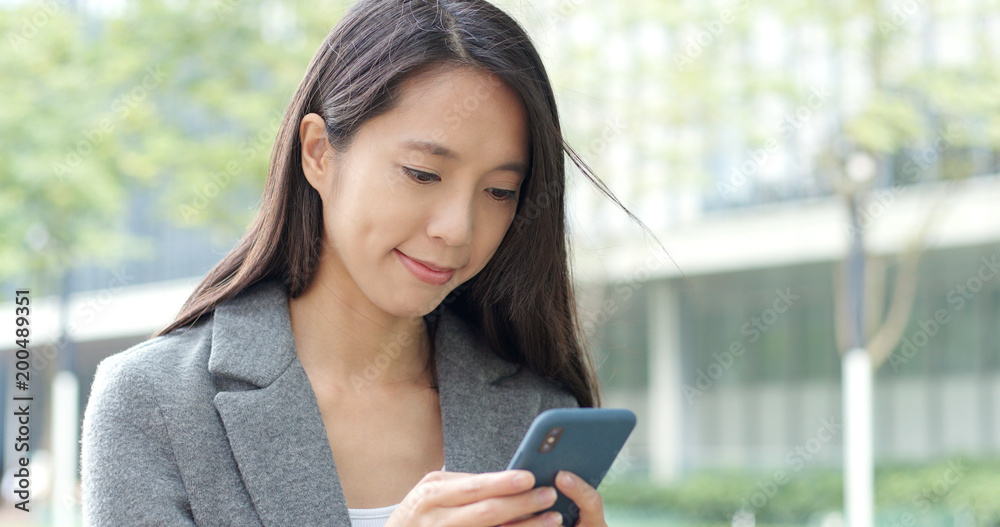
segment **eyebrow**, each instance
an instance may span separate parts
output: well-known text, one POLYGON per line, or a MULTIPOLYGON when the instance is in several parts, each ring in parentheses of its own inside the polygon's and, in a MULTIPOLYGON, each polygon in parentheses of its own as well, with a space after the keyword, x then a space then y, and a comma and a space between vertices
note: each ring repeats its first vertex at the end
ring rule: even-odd
MULTIPOLYGON (((407 140, 402 143, 403 148, 425 152, 432 155, 442 157, 449 159, 458 159, 460 156, 454 151, 437 142, 425 140, 407 140)), ((527 175, 527 168, 525 164, 518 161, 513 161, 497 166, 493 170, 513 171, 524 177, 527 175)))

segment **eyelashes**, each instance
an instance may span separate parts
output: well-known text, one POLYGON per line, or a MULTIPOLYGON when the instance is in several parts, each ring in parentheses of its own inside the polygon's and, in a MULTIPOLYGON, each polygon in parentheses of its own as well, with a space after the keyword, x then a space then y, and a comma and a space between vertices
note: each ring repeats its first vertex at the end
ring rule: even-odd
POLYGON ((425 172, 419 171, 405 167, 401 167, 402 171, 409 177, 421 183, 429 183, 432 179, 437 177, 436 175, 425 172), (425 177, 428 179, 421 179, 425 177))
POLYGON ((508 189, 492 188, 490 191, 491 198, 492 197, 498 201, 502 201, 511 200, 516 202, 517 200, 516 192, 508 189), (495 194, 498 190, 500 194, 495 194))
MULTIPOLYGON (((409 178, 420 184, 427 184, 432 182, 436 179, 440 179, 437 175, 401 166, 400 168, 404 175, 409 178)), ((517 192, 509 189, 495 188, 489 188, 488 193, 493 200, 500 202, 509 201, 518 201, 517 192)))

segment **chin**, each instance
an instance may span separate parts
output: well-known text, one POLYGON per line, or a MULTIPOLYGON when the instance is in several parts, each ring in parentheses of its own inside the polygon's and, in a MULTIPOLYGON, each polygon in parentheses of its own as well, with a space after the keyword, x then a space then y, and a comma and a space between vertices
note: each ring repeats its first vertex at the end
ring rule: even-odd
POLYGON ((441 302, 446 294, 430 296, 425 293, 419 294, 406 295, 398 294, 392 298, 386 303, 380 304, 384 311, 394 316, 404 318, 421 317, 433 311, 441 302))

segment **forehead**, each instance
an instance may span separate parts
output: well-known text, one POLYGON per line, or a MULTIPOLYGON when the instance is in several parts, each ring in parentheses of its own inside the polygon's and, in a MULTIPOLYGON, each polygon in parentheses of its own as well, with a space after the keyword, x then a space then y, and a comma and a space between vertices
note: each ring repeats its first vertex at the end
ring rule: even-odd
POLYGON ((520 96, 495 74, 460 66, 440 66, 422 71, 405 80, 400 86, 399 101, 396 107, 379 118, 379 138, 398 148, 405 148, 454 159, 489 159, 493 162, 521 161, 526 164, 530 147, 528 121, 520 96), (444 150, 436 146, 427 149, 428 144, 445 146, 444 150), (421 144, 424 148, 412 148, 421 144))
POLYGON ((497 110, 505 111, 505 121, 523 118, 524 108, 520 98, 503 80, 493 73, 462 66, 447 65, 424 69, 403 81, 398 94, 399 102, 396 109, 399 113, 416 114, 422 113, 446 122, 449 128, 455 128, 469 122, 481 121, 486 118, 499 116, 492 114, 497 110))
POLYGON ((423 92, 449 88, 453 88, 456 93, 464 91, 490 88, 497 89, 509 89, 506 84, 499 76, 492 72, 484 69, 451 63, 429 64, 417 68, 407 75, 401 84, 401 91, 403 95, 415 95, 423 92))

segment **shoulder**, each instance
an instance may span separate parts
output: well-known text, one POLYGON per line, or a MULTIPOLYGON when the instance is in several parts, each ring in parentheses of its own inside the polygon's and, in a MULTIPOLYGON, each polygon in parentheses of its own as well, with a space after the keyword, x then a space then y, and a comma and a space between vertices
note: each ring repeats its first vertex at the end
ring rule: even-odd
POLYGON ((475 323, 471 323, 450 307, 445 307, 440 313, 439 326, 436 337, 436 343, 445 356, 445 360, 450 360, 457 364, 463 372, 475 372, 475 376, 484 383, 511 388, 515 393, 525 391, 537 393, 540 397, 542 410, 554 407, 578 407, 579 403, 571 392, 555 380, 538 374, 523 364, 514 362, 504 358, 490 348, 480 326, 475 323))
POLYGON ((180 328, 169 333, 146 340, 105 358, 98 363, 91 388, 91 396, 97 395, 116 398, 149 397, 165 389, 183 386, 184 380, 195 374, 201 357, 206 357, 211 345, 211 317, 191 326, 180 328))
POLYGON ((108 470, 125 471, 119 476, 132 483, 141 476, 124 472, 135 471, 134 467, 160 467, 173 461, 169 429, 180 425, 176 419, 178 407, 193 407, 190 403, 209 394, 211 384, 206 366, 202 364, 202 340, 211 333, 211 324, 202 323, 145 341, 103 359, 97 366, 82 419, 81 450, 81 468, 89 488, 101 484, 93 479, 98 475, 106 475, 108 470))
POLYGON ((189 437, 171 412, 171 406, 191 392, 193 378, 202 378, 198 355, 206 331, 210 332, 210 324, 201 324, 142 342, 104 359, 98 364, 84 412, 80 442, 81 499, 85 525, 151 525, 155 524, 194 525, 177 455, 175 437, 189 437), (140 500, 122 498, 142 495, 140 500))
POLYGON ((497 382, 508 386, 514 386, 520 389, 529 390, 539 394, 540 398, 540 405, 539 412, 552 408, 572 408, 579 407, 579 402, 570 390, 555 380, 538 375, 523 365, 519 365, 517 371, 512 375, 497 382))

